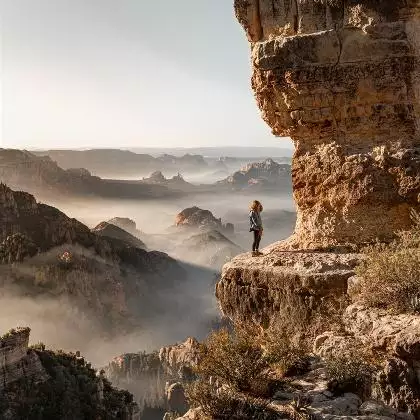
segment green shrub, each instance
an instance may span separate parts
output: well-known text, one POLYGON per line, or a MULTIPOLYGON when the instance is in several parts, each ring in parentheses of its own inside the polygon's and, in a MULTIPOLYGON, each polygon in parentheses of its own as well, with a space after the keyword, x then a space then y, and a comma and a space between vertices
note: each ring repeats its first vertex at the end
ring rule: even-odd
POLYGON ((409 312, 413 310, 418 310, 418 302, 420 302, 420 216, 413 211, 414 228, 410 231, 399 233, 397 240, 388 245, 380 244, 372 246, 366 249, 366 258, 357 270, 357 275, 361 278, 360 283, 357 287, 355 299, 366 306, 387 309, 397 313, 409 312))

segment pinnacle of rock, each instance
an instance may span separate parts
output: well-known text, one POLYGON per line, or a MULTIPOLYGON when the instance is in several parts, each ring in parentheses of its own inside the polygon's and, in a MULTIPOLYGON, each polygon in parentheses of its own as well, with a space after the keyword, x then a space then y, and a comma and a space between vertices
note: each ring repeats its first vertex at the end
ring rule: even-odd
POLYGON ((282 0, 235 0, 235 9, 238 20, 244 28, 251 44, 253 72, 252 85, 262 116, 277 136, 290 136, 295 144, 292 172, 293 189, 297 207, 297 221, 295 233, 289 242, 300 248, 324 248, 337 245, 365 243, 376 239, 389 240, 395 232, 410 227, 410 208, 420 208, 420 89, 419 68, 420 48, 419 1, 382 1, 358 0, 347 2, 343 0, 330 1, 282 0))

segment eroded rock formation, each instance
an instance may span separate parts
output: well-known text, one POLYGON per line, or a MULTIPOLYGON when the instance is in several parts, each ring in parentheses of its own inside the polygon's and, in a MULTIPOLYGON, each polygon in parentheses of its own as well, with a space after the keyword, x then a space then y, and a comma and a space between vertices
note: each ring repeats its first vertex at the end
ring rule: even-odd
POLYGON ((183 412, 187 411, 187 406, 184 410, 174 409, 173 404, 182 406, 185 401, 181 398, 183 394, 182 385, 192 380, 194 376, 193 369, 197 364, 200 344, 193 338, 188 338, 185 342, 161 348, 159 352, 147 353, 143 352, 125 354, 113 359, 105 369, 106 374, 113 384, 132 391, 141 407, 153 407, 171 411, 183 412))
POLYGON ((293 189, 298 212, 295 234, 290 242, 299 247, 319 248, 348 243, 362 243, 377 239, 390 239, 397 230, 410 226, 409 208, 420 206, 420 157, 419 108, 420 90, 419 69, 420 43, 419 2, 415 0, 376 1, 366 0, 235 0, 236 14, 252 45, 253 87, 263 117, 277 136, 290 136, 296 145, 292 168, 293 189))
POLYGON ((333 332, 326 332, 317 338, 314 344, 314 352, 323 357, 335 357, 339 354, 347 351, 357 342, 373 349, 384 357, 385 361, 381 370, 376 373, 376 380, 372 393, 373 397, 404 411, 408 409, 420 416, 420 317, 412 314, 391 315, 385 311, 368 309, 354 303, 346 309, 343 318, 345 333, 341 335, 333 332))

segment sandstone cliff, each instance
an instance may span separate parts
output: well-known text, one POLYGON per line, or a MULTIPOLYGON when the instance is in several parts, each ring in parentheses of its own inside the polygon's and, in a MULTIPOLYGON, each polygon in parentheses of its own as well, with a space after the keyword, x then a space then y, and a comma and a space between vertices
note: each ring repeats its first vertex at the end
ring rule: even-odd
POLYGON ((28 352, 30 328, 18 328, 0 337, 0 391, 2 392, 12 384, 25 377, 29 381, 33 379, 35 383, 44 381, 46 378, 46 373, 42 365, 38 356, 35 352, 28 352))
POLYGON ((418 15, 419 9, 416 1, 374 1, 235 0, 235 11, 251 43, 253 72, 252 85, 263 117, 277 136, 290 136, 296 145, 292 166, 293 189, 298 212, 295 234, 291 241, 296 247, 315 248, 348 243, 358 243, 391 238, 397 230, 410 226, 410 207, 419 207, 420 180, 419 85, 418 77, 420 48, 418 15))
MULTIPOLYGON (((265 248, 262 258, 253 258, 248 254, 240 255, 225 265, 216 292, 223 313, 233 319, 250 320, 264 328, 281 314, 293 313, 293 307, 302 305, 302 312, 324 316, 322 326, 329 328, 338 314, 340 326, 337 330, 326 332, 315 340, 315 353, 323 358, 338 357, 352 348, 368 348, 380 359, 370 396, 409 414, 398 414, 369 408, 369 403, 356 403, 353 412, 331 411, 320 406, 336 407, 328 395, 311 396, 309 403, 315 418, 379 418, 420 417, 419 394, 419 357, 420 327, 418 314, 391 315, 385 311, 354 305, 346 308, 356 268, 365 257, 360 252, 362 245, 378 239, 388 243, 397 232, 412 227, 411 210, 420 208, 420 146, 418 94, 419 38, 418 1, 377 1, 235 0, 236 14, 250 41, 253 71, 252 86, 263 117, 277 136, 290 136, 296 145, 292 165, 293 192, 297 207, 297 222, 293 237, 265 248)), ((322 379, 322 371, 314 369, 313 376, 322 379)), ((308 378, 302 378, 302 387, 307 387, 308 378)))

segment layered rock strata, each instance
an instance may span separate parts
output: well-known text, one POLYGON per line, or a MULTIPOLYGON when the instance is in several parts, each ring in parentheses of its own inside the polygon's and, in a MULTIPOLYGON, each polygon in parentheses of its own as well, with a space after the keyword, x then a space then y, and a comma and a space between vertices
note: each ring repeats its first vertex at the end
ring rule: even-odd
POLYGON ((318 1, 296 0, 235 0, 236 15, 244 28, 251 44, 253 72, 252 85, 263 117, 277 136, 291 137, 296 145, 292 166, 293 189, 298 213, 295 234, 291 242, 298 247, 311 248, 334 246, 338 244, 368 242, 378 238, 388 240, 399 230, 410 226, 409 208, 420 206, 420 164, 419 101, 420 81, 418 77, 420 49, 419 1, 326 0, 318 1))

